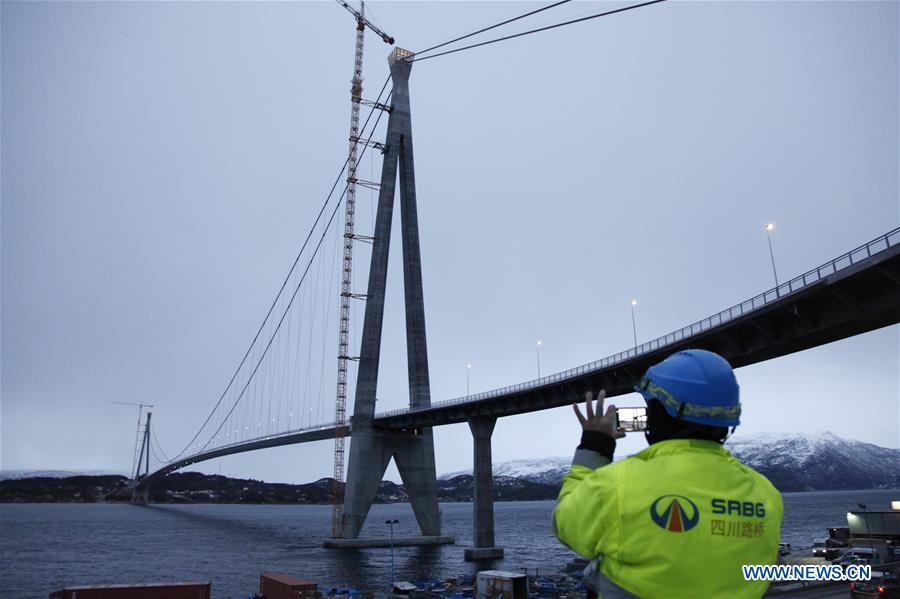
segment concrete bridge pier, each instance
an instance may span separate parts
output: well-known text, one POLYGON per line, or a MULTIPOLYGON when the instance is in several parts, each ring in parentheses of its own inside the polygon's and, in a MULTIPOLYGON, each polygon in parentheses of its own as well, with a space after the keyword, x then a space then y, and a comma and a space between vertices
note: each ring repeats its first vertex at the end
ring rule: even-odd
POLYGON ((131 490, 131 503, 145 504, 148 503, 149 490, 150 490, 148 486, 140 487, 135 485, 131 490))
POLYGON ((325 547, 347 547, 382 546, 383 539, 364 541, 358 538, 376 496, 383 475, 392 457, 395 462, 423 537, 411 542, 403 538, 395 538, 395 544, 439 544, 453 542, 452 537, 442 536, 435 469, 432 431, 426 428, 408 432, 390 431, 378 431, 369 429, 353 436, 351 451, 352 476, 348 477, 342 523, 342 539, 326 539, 325 547))
POLYGON ((409 405, 413 408, 428 408, 431 404, 419 235, 408 80, 411 70, 413 53, 396 47, 388 58, 393 84, 391 109, 388 122, 370 267, 352 426, 352 435, 340 537, 324 540, 325 547, 361 547, 388 546, 389 539, 360 539, 359 536, 387 466, 393 457, 404 484, 422 535, 418 537, 394 539, 393 545, 453 543, 453 538, 441 535, 441 528, 432 431, 429 427, 417 427, 400 431, 378 429, 374 424, 387 276, 395 191, 399 184, 409 395, 409 405))
POLYGON ((474 456, 473 467, 474 489, 474 546, 463 551, 465 561, 499 559, 503 557, 503 548, 495 546, 494 521, 492 487, 493 480, 492 467, 491 437, 496 421, 496 417, 477 417, 467 420, 473 436, 474 456))

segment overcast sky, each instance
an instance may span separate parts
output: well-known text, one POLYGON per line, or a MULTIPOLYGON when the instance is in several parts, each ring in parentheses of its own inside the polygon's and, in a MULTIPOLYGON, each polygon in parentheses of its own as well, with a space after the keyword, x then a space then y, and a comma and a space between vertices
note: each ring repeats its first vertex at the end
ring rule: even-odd
MULTIPOLYGON (((410 83, 432 392, 435 402, 465 394, 467 362, 472 393, 535 378, 539 338, 542 375, 626 350, 632 343, 631 299, 635 297, 638 340, 655 338, 760 293, 774 283, 763 224, 775 222, 772 241, 779 277, 784 281, 890 230, 899 223, 898 2, 671 2, 413 65, 410 83)), ((183 448, 218 399, 264 316, 346 155, 355 24, 351 16, 333 2, 6 2, 2 7, 2 468, 130 469, 137 411, 110 401, 151 402, 159 441, 169 455, 183 448)), ((896 326, 737 371, 745 410, 738 434, 823 431, 891 447, 900 446, 900 337, 896 326)), ((533 3, 405 2, 368 5, 378 25, 414 51, 541 6, 533 3)), ((493 439, 494 461, 570 454, 580 429, 569 407, 499 420, 493 439)), ((332 474, 331 441, 239 455, 203 464, 204 471, 289 483, 332 474)), ((402 407, 407 401, 399 236, 393 237, 378 410, 402 407)), ((435 429, 438 472, 471 467, 471 437, 465 424, 435 429)), ((514 32, 625 5, 578 1, 500 30, 514 32)), ((365 59, 366 97, 374 97, 387 75, 388 46, 368 33, 365 59)), ((313 406, 323 420, 333 417, 334 343, 329 337, 318 393, 333 403, 313 406)), ((358 233, 371 234, 372 192, 359 191, 358 233)), ((337 319, 338 298, 321 269, 316 292, 331 303, 319 313, 337 319)), ((381 165, 373 151, 359 166, 364 177, 377 179, 381 165)), ((364 247, 357 252, 357 291, 363 292, 368 256, 364 247)), ((620 453, 637 452, 645 443, 640 436, 620 442, 620 453)), ((328 238, 322 264, 336 257, 335 237, 328 238)), ((639 405, 639 395, 620 397, 619 405, 639 405)))

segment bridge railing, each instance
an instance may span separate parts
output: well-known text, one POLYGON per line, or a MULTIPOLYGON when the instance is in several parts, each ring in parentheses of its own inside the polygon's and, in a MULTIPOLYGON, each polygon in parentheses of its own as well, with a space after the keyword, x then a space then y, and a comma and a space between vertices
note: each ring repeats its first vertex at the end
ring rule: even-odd
POLYGON ((229 443, 204 446, 200 449, 188 455, 159 464, 161 469, 169 465, 178 462, 184 462, 201 455, 228 449, 257 442, 276 440, 290 436, 335 428, 337 423, 332 422, 331 423, 319 424, 312 426, 302 427, 276 433, 268 434, 229 443))
MULTIPOLYGON (((588 372, 600 370, 684 340, 760 309, 770 304, 816 283, 821 280, 891 247, 900 243, 900 226, 879 237, 811 270, 743 302, 675 331, 616 354, 576 367, 529 381, 470 395, 433 403, 430 407, 438 407, 473 402, 532 389, 578 377, 588 372)), ((404 408, 376 414, 376 418, 400 415, 427 408, 404 408)))
MULTIPOLYGON (((738 304, 673 332, 599 360, 533 380, 475 394, 433 403, 431 408, 479 401, 495 397, 533 389, 573 378, 629 360, 639 355, 669 346, 753 312, 816 283, 900 243, 900 226, 887 233, 838 257, 771 289, 738 304)), ((177 461, 187 461, 196 456, 241 445, 335 427, 335 423, 325 423, 220 445, 210 446, 177 461)), ((395 416, 412 412, 418 409, 404 408, 376 414, 376 418, 395 416)), ((161 465, 164 467, 176 461, 161 465)))

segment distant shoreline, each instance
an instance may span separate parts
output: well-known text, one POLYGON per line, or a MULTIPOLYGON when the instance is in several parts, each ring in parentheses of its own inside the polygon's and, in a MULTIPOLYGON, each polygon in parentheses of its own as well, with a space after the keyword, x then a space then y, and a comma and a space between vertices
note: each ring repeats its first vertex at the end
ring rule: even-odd
MULTIPOLYGON (((251 479, 235 479, 219 475, 208 475, 192 472, 170 474, 152 488, 149 498, 150 504, 249 505, 332 505, 333 479, 327 478, 304 484, 268 483, 251 479)), ((0 480, 0 504, 104 503, 117 504, 130 502, 124 475, 76 475, 67 477, 35 477, 0 480)), ((494 485, 494 502, 536 501, 555 501, 559 492, 559 485, 536 482, 520 477, 497 476, 494 485)), ((443 503, 469 503, 473 501, 474 487, 472 476, 465 474, 438 481, 439 501, 443 503)), ((381 504, 409 503, 403 485, 389 481, 382 481, 375 502, 381 504)), ((810 489, 782 491, 787 494, 825 492, 839 493, 896 490, 900 501, 900 490, 896 487, 878 486, 869 488, 837 489, 810 489)))

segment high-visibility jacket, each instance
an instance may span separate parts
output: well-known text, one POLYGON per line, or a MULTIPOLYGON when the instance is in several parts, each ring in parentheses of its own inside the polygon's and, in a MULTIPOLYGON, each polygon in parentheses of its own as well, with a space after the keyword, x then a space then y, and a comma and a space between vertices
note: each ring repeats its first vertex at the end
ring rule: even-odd
MULTIPOLYGON (((689 439, 674 439, 655 443, 643 451, 624 460, 594 469, 575 463, 565 477, 553 517, 558 538, 582 556, 599 559, 599 574, 635 596, 650 598, 740 598, 761 597, 769 585, 764 581, 744 581, 742 564, 774 564, 777 559, 783 510, 782 496, 764 476, 742 464, 717 442, 689 439)), ((596 457, 594 466, 607 461, 594 452, 587 452, 596 457)))

